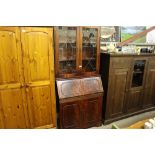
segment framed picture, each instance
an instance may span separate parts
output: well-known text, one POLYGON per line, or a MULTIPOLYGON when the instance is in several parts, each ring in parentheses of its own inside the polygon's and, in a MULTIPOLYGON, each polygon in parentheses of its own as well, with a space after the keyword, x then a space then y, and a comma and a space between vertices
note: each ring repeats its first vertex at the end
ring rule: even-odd
POLYGON ((118 26, 101 26, 101 43, 110 42, 120 42, 120 27, 118 26))
MULTIPOLYGON (((122 42, 128 39, 136 34, 145 30, 146 30, 146 26, 129 26, 127 27, 121 26, 121 42, 122 42)), ((146 43, 146 35, 134 41, 133 43, 146 43)))

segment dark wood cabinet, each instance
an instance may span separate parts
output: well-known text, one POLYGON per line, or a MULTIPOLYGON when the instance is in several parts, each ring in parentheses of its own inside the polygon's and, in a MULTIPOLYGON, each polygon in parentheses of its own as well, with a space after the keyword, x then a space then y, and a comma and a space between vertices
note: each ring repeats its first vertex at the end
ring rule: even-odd
POLYGON ((90 76, 98 74, 99 70, 100 47, 100 27, 85 26, 81 27, 74 27, 60 26, 54 28, 55 51, 55 65, 56 77, 70 78, 71 77, 85 76, 86 75, 90 76))
POLYGON ((122 69, 114 69, 112 70, 112 74, 110 75, 109 88, 111 89, 108 89, 108 93, 110 94, 107 98, 108 105, 107 108, 108 113, 106 113, 106 118, 114 118, 123 114, 124 112, 124 102, 126 87, 129 73, 129 69, 128 68, 124 69, 124 68, 122 69))
POLYGON ((80 128, 81 124, 81 106, 78 101, 74 101, 74 102, 67 103, 67 104, 65 103, 61 105, 60 109, 61 111, 60 110, 61 116, 60 115, 61 122, 61 128, 80 128))
POLYGON ((124 103, 126 106, 126 112, 128 113, 135 112, 141 109, 142 108, 143 96, 143 91, 139 90, 134 91, 130 90, 131 91, 126 92, 126 98, 124 103))
POLYGON ((71 129, 78 128, 87 128, 95 126, 100 126, 102 123, 102 106, 103 90, 101 81, 100 77, 90 77, 88 78, 77 78, 68 80, 66 79, 57 79, 58 96, 59 100, 60 111, 58 112, 59 114, 59 120, 60 128, 73 128, 71 129))
POLYGON ((136 114, 150 110, 155 109, 155 99, 154 95, 155 89, 155 54, 142 54, 138 55, 130 54, 111 54, 102 52, 101 55, 100 68, 100 72, 102 80, 104 92, 103 105, 103 119, 105 124, 136 114))
POLYGON ((83 120, 84 122, 83 127, 86 128, 95 126, 99 126, 101 125, 102 117, 102 96, 103 98, 102 94, 99 95, 98 93, 98 96, 93 98, 89 98, 82 101, 83 103, 83 116, 84 114, 83 120))
POLYGON ((100 48, 100 27, 90 26, 75 27, 75 26, 71 27, 63 26, 54 27, 55 58, 55 70, 57 86, 57 91, 58 93, 57 98, 58 120, 58 124, 60 124, 60 128, 86 128, 101 125, 102 113, 102 105, 103 89, 101 80, 99 76, 99 70, 100 48))
POLYGON ((124 100, 126 107, 126 113, 129 113, 136 112, 142 109, 143 105, 143 98, 144 94, 145 80, 147 68, 148 63, 148 59, 147 57, 143 57, 140 56, 136 57, 130 58, 132 61, 129 84, 128 89, 126 91, 125 98, 125 102, 124 100))
POLYGON ((89 96, 87 96, 84 100, 83 97, 80 97, 80 100, 72 99, 73 101, 70 102, 69 99, 67 102, 60 105, 60 128, 66 128, 70 129, 81 128, 87 128, 95 126, 100 126, 102 123, 102 119, 101 115, 102 109, 102 94, 97 94, 97 96, 93 98, 92 98, 89 96))
POLYGON ((155 106, 155 94, 154 96, 155 92, 155 58, 151 58, 149 61, 149 62, 147 70, 146 80, 144 92, 144 98, 143 105, 144 109, 146 107, 150 107, 155 106))

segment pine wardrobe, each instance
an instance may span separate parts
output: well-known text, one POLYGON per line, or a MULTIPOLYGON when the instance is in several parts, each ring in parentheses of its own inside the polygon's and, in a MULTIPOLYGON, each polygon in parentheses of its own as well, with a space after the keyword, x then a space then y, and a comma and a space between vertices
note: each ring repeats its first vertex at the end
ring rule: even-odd
POLYGON ((49 27, 0 27, 0 128, 52 128, 56 127, 56 111, 55 90, 54 67, 54 61, 53 38, 53 28, 49 27))

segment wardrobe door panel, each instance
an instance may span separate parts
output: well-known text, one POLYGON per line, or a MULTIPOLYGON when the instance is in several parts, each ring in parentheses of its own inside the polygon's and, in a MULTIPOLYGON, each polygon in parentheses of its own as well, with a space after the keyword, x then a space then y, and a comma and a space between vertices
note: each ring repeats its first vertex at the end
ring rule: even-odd
POLYGON ((32 128, 44 127, 48 126, 49 127, 55 127, 56 125, 56 120, 55 115, 56 117, 55 98, 55 86, 54 73, 53 42, 52 43, 53 29, 51 28, 39 28, 41 27, 25 28, 23 27, 22 29, 21 27, 22 44, 24 55, 24 65, 26 85, 26 89, 29 105, 29 110, 30 120, 32 128))
POLYGON ((26 128, 27 125, 28 127, 28 119, 26 111, 26 103, 24 102, 25 98, 25 94, 23 86, 24 79, 23 81, 22 63, 22 59, 20 42, 20 31, 18 27, 0 27, 0 118, 0 128, 26 128))

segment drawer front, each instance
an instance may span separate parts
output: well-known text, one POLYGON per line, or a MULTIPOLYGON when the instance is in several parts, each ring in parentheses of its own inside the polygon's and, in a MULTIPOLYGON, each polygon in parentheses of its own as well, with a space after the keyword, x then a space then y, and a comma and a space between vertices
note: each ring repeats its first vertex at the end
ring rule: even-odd
POLYGON ((130 67, 132 62, 132 58, 127 58, 121 57, 123 58, 113 58, 111 61, 112 67, 115 68, 129 68, 130 67))

